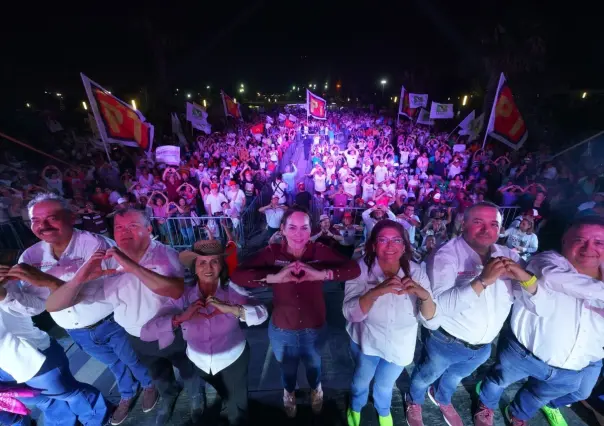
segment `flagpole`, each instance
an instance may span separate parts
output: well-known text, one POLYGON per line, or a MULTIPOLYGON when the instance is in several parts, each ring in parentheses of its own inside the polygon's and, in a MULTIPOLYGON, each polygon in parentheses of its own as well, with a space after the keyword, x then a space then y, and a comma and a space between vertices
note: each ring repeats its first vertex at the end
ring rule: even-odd
POLYGON ((448 134, 447 139, 448 140, 449 138, 455 131, 459 126, 459 123, 453 130, 452 132, 448 134))
POLYGON ((33 151, 43 155, 61 163, 62 163, 70 167, 75 167, 75 166, 60 159, 44 152, 37 149, 27 144, 0 132, 0 137, 2 137, 12 142, 25 147, 33 151))

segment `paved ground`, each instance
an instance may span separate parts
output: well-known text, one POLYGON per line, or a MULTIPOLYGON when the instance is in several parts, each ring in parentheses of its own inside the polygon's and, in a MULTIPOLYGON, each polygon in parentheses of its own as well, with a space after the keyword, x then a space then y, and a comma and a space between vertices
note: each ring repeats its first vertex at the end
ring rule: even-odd
MULTIPOLYGON (((325 425, 336 426, 345 425, 345 413, 353 368, 353 361, 348 351, 349 339, 344 328, 345 322, 341 312, 343 294, 339 285, 330 283, 326 288, 326 298, 330 336, 322 352, 323 368, 322 380, 326 400, 323 415, 314 418, 310 412, 308 386, 304 373, 300 370, 298 382, 301 390, 298 394, 299 414, 295 420, 287 420, 281 409, 282 391, 278 365, 272 353, 267 334, 267 324, 245 330, 251 347, 251 357, 249 375, 251 425, 325 425)), ((70 366, 77 379, 93 384, 100 389, 110 402, 116 403, 119 399, 111 373, 100 363, 78 349, 68 337, 55 328, 52 333, 58 336, 70 359, 70 366)), ((475 384, 488 366, 484 366, 473 376, 464 381, 455 394, 453 402, 467 426, 472 424, 471 416, 472 392, 475 384)), ((414 366, 409 365, 399 379, 393 391, 393 414, 396 426, 405 424, 401 392, 408 390, 409 376, 414 366)), ((595 418, 578 403, 572 408, 563 408, 569 426, 597 425, 595 418)), ((206 385, 207 404, 204 425, 219 425, 220 402, 211 386, 206 385)), ((188 396, 183 392, 177 402, 174 413, 169 425, 188 425, 188 396)), ((154 412, 143 414, 138 401, 124 426, 141 426, 154 424, 154 412)), ((427 401, 424 406, 424 425, 446 426, 437 408, 427 401)), ((362 413, 362 426, 378 426, 377 415, 370 402, 362 413)), ((502 408, 510 401, 519 385, 507 390, 500 404, 502 408)), ((529 424, 535 426, 548 426, 545 418, 539 413, 529 424)), ((502 414, 497 411, 495 425, 504 425, 502 414)), ((270 306, 270 291, 259 295, 270 306)), ((418 341, 418 353, 421 348, 418 341)))

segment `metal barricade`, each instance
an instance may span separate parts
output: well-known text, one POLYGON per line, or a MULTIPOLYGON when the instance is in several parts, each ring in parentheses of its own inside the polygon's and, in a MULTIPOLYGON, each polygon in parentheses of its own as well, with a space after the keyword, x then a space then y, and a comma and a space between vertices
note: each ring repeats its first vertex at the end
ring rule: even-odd
POLYGON ((216 239, 227 242, 227 231, 240 248, 243 246, 245 241, 244 232, 240 218, 232 218, 228 216, 203 216, 199 217, 171 217, 167 218, 153 217, 150 218, 153 227, 154 233, 160 241, 171 246, 177 250, 190 249, 195 241, 209 239, 209 232, 216 239))
POLYGON ((503 217, 503 220, 502 225, 504 229, 507 229, 511 224, 516 217, 521 214, 520 207, 518 206, 512 206, 508 207, 499 207, 499 211, 500 211, 503 217))

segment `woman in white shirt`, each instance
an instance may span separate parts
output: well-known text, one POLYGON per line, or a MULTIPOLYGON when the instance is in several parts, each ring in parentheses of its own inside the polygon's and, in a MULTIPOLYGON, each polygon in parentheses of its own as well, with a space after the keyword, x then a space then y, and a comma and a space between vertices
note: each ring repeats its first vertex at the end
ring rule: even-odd
POLYGON ((407 234, 402 225, 392 220, 382 220, 375 225, 365 246, 366 256, 358 261, 362 274, 356 279, 346 282, 343 313, 347 321, 346 329, 351 338, 351 350, 356 363, 351 388, 351 404, 347 412, 348 426, 357 426, 361 424, 360 413, 368 398, 370 382, 374 379, 373 398, 381 426, 394 424, 390 413, 393 385, 405 367, 413 361, 419 322, 431 329, 437 329, 436 306, 431 296, 429 281, 425 271, 418 265, 410 261, 413 253, 407 234))
POLYGON ((536 252, 538 248, 538 238, 534 231, 534 219, 529 216, 524 216, 518 226, 512 226, 499 236, 505 239, 507 236, 506 246, 516 251, 522 259, 527 260, 530 256, 532 254, 536 252))
POLYGON ((326 183, 326 175, 322 167, 318 163, 308 176, 313 178, 314 184, 314 188, 317 195, 321 196, 326 190, 325 181, 326 183))
POLYGON ((374 198, 373 197, 375 192, 375 188, 373 182, 373 177, 371 176, 367 176, 363 179, 362 184, 362 198, 365 203, 374 198))

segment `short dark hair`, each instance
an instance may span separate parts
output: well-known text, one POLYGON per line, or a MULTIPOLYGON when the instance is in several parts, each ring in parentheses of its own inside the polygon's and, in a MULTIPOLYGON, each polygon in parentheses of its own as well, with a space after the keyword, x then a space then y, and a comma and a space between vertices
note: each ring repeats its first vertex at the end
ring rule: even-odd
POLYGON ((570 230, 582 227, 583 226, 587 226, 592 225, 604 227, 604 217, 597 215, 591 215, 589 216, 585 216, 578 218, 572 222, 566 230, 565 234, 569 232, 570 230))
POLYGON ((126 207, 128 208, 121 209, 116 212, 115 217, 119 216, 122 217, 129 213, 135 213, 140 215, 140 216, 143 220, 143 224, 146 226, 150 226, 151 224, 150 220, 145 211, 131 207, 126 207))
POLYGON ((471 212, 476 209, 479 208, 486 208, 484 207, 492 208, 496 209, 500 214, 499 207, 497 204, 487 201, 482 201, 467 208, 464 212, 464 218, 463 216, 464 221, 468 220, 471 212))

